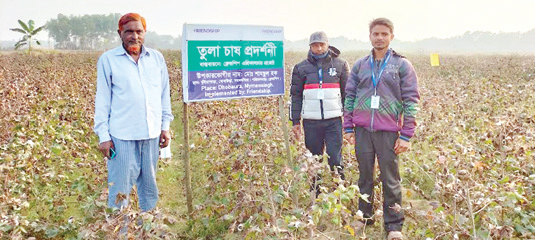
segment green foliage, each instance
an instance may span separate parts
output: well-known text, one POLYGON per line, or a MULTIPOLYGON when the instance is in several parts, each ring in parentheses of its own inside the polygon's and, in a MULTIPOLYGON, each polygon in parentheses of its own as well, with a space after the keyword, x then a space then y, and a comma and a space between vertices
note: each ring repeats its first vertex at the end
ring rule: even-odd
POLYGON ((35 41, 38 45, 42 45, 41 44, 37 39, 34 39, 34 36, 44 29, 46 25, 40 26, 42 27, 35 28, 35 24, 33 20, 29 20, 27 24, 20 20, 18 20, 18 22, 21 28, 11 28, 10 30, 24 34, 21 40, 20 40, 16 43, 15 44, 15 49, 18 49, 23 46, 27 44, 28 44, 29 51, 31 52, 32 48, 32 42, 35 41))
MULTIPOLYGON (((129 238, 175 239, 320 239, 329 237, 339 239, 380 239, 385 234, 382 225, 382 197, 380 183, 375 189, 375 199, 366 199, 374 204, 376 224, 358 232, 355 223, 362 218, 357 208, 357 199, 366 197, 359 194, 357 186, 358 170, 353 147, 346 145, 343 150, 345 182, 332 175, 324 159, 308 155, 302 142, 292 141, 292 163, 287 166, 277 99, 273 97, 189 104, 190 128, 190 146, 183 145, 180 52, 164 51, 170 73, 173 108, 176 119, 172 124, 174 159, 160 161, 158 179, 161 196, 157 211, 141 214, 133 202, 136 196, 135 192, 131 195, 132 207, 121 211, 106 209, 106 166, 97 149, 97 138, 92 131, 93 104, 98 53, 76 53, 43 54, 32 58, 21 54, 0 56, 0 172, 0 239, 46 238, 59 239, 91 239, 116 238, 121 226, 127 225, 129 238), (185 202, 181 153, 184 147, 190 148, 194 205, 194 214, 188 217, 185 202), (320 175, 322 192, 316 199, 309 190, 315 175, 320 175), (124 216, 143 222, 131 221, 124 225, 124 216)), ((408 239, 534 239, 535 205, 535 168, 534 161, 535 109, 534 100, 535 56, 442 56, 440 67, 429 67, 428 56, 408 56, 418 71, 421 97, 417 134, 412 141, 412 151, 400 156, 404 201, 400 209, 405 212, 404 236, 408 239)), ((286 53, 285 62, 287 85, 294 64, 305 57, 305 53, 286 53)), ((366 53, 344 54, 350 63, 366 53)))
MULTIPOLYGON (((144 215, 137 209, 126 209, 122 212, 114 213, 106 209, 106 165, 97 149, 98 140, 92 131, 93 102, 95 91, 95 65, 99 55, 94 54, 74 54, 40 55, 33 57, 17 54, 0 56, 0 64, 7 67, 0 69, 2 90, 0 96, 10 98, 0 100, 1 125, 0 132, 2 137, 0 147, 0 173, 2 180, 0 191, 0 238, 20 239, 32 236, 57 239, 101 239, 105 236, 116 236, 115 227, 123 223, 117 218, 124 216, 147 218, 143 225, 139 226, 133 221, 128 224, 132 236, 156 238, 164 231, 168 223, 177 221, 171 217, 162 215, 158 210, 144 215)), ((164 238, 173 238, 174 233, 166 233, 164 238)))
POLYGON ((475 238, 507 239, 512 238, 533 238, 534 232, 526 229, 533 229, 534 218, 528 214, 520 214, 520 212, 533 212, 532 198, 534 189, 528 186, 532 185, 531 177, 535 172, 532 153, 535 114, 533 108, 533 68, 527 65, 535 60, 531 57, 503 56, 447 56, 442 56, 443 66, 433 68, 428 65, 427 60, 414 64, 419 73, 422 98, 420 121, 412 153, 404 154, 403 161, 407 162, 405 178, 405 185, 428 202, 424 213, 420 208, 407 211, 411 217, 428 219, 427 232, 423 235, 444 236, 468 236, 475 238))

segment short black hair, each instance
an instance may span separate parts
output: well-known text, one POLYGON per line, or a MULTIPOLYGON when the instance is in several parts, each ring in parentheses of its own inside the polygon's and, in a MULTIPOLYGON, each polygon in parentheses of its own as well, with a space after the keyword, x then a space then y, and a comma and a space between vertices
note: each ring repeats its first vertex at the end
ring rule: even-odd
POLYGON ((371 32, 373 27, 374 27, 377 25, 383 25, 389 28, 391 33, 392 34, 393 34, 394 28, 393 22, 390 20, 386 18, 377 18, 373 20, 372 20, 369 25, 369 30, 371 34, 371 32))

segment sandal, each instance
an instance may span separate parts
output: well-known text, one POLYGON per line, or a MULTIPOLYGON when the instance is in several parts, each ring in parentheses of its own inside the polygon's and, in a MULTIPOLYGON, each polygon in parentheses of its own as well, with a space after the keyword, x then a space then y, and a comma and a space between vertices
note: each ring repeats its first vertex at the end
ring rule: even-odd
POLYGON ((403 238, 402 233, 399 231, 390 231, 388 234, 388 235, 387 239, 390 240, 402 240, 403 238))

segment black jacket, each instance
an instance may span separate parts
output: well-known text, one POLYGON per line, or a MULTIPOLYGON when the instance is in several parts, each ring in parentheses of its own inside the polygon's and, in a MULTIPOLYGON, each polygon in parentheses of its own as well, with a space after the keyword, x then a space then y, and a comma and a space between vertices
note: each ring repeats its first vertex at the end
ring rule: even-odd
POLYGON ((312 56, 312 52, 309 50, 307 59, 295 65, 292 75, 290 117, 294 125, 299 124, 302 114, 304 119, 317 119, 319 120, 342 116, 344 97, 345 99, 345 87, 349 73, 349 64, 343 59, 339 58, 340 52, 336 47, 329 46, 327 57, 320 59, 316 59, 312 56), (316 97, 318 89, 325 88, 325 97, 320 99, 316 97), (319 69, 322 68, 322 84, 319 85, 319 69), (337 92, 339 87, 339 93, 334 91, 335 86, 337 92), (303 93, 309 91, 307 95, 303 93), (304 104, 308 105, 303 108, 304 104), (334 87, 329 89, 327 87, 334 87))

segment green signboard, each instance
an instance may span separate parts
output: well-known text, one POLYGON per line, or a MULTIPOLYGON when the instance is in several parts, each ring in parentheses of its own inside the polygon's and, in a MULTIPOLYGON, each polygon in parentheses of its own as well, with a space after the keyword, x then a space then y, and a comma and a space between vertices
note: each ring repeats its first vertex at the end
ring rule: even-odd
POLYGON ((234 98, 279 95, 284 95, 284 57, 282 27, 219 25, 185 25, 184 29, 183 56, 183 73, 184 102, 191 102, 234 98))

